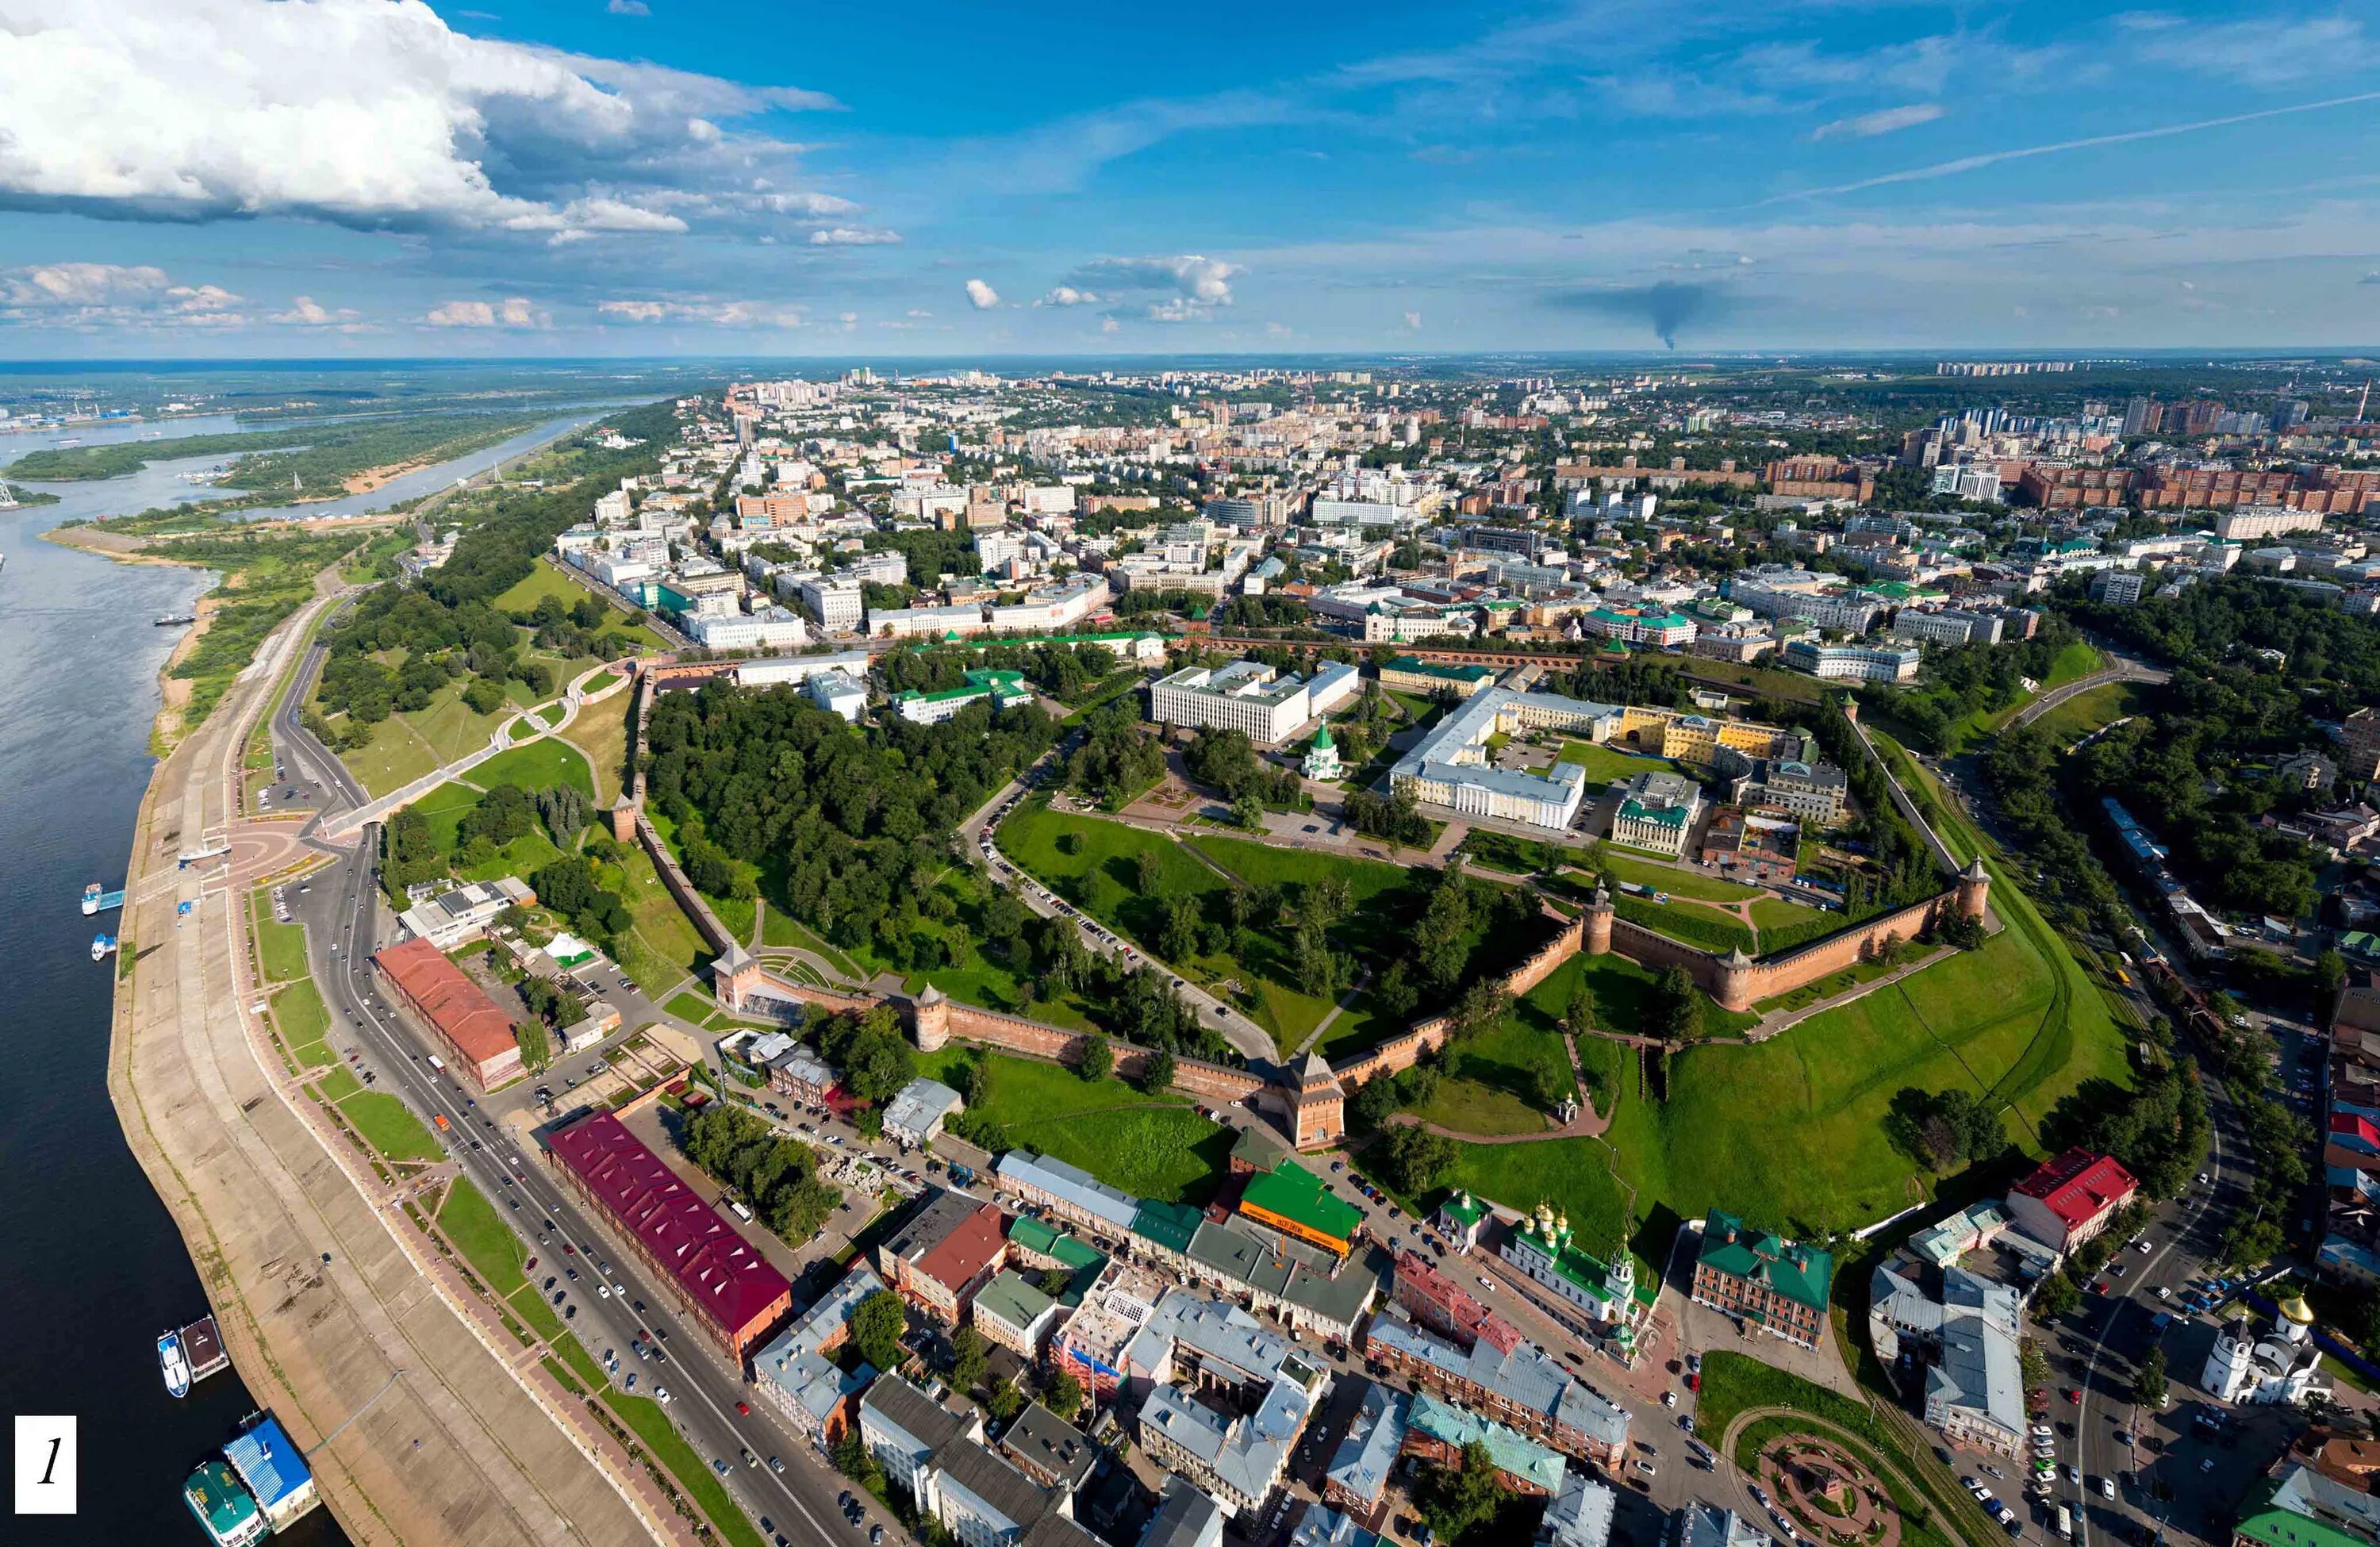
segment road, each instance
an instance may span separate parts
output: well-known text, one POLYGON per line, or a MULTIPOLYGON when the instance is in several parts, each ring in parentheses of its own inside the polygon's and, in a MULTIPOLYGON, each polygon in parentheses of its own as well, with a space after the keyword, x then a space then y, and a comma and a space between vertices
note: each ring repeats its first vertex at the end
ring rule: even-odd
POLYGON ((2100 643, 2101 653, 2117 664, 2046 692, 2025 706, 2008 722, 2010 727, 2024 725, 2075 696, 2108 683, 2126 681, 2161 683, 2169 679, 2169 673, 2100 643))
MULTIPOLYGON (((375 1088, 399 1096, 427 1122, 443 1114, 455 1127, 449 1140, 454 1161, 504 1212, 540 1267, 530 1275, 538 1283, 575 1261, 583 1278, 564 1291, 571 1329, 593 1354, 618 1349, 623 1373, 637 1372, 640 1390, 667 1389, 671 1419, 701 1458, 728 1461, 727 1488, 755 1519, 767 1518, 776 1532, 812 1543, 832 1540, 842 1482, 822 1459, 778 1422, 701 1333, 657 1309, 674 1304, 615 1238, 592 1220, 548 1173, 525 1123, 504 1122, 450 1078, 441 1078, 422 1059, 434 1048, 378 1000, 368 959, 380 942, 395 934, 370 863, 379 847, 379 829, 367 826, 355 851, 310 875, 291 910, 307 928, 310 968, 332 1015, 334 1046, 364 1054, 359 1066, 376 1073, 375 1088), (632 1339, 665 1332, 666 1366, 638 1362, 629 1349, 632 1339), (599 1261, 621 1292, 608 1298, 592 1292, 599 1261), (782 1456, 783 1472, 740 1463, 740 1447, 762 1458, 782 1456)), ((277 751, 307 767, 331 756, 291 715, 273 720, 277 751)), ((895 1524, 872 1506, 865 1524, 895 1524)), ((517 1091, 503 1111, 527 1107, 517 1091)))
POLYGON ((1172 978, 1183 999, 1206 1025, 1215 1027, 1257 1073, 1271 1069, 1279 1056, 1271 1035, 1235 1007, 1143 951, 1048 890, 1001 854, 992 840, 1001 822, 1032 789, 1053 783, 1052 774, 1081 733, 1075 731, 996 794, 961 824, 961 836, 968 850, 996 880, 1006 883, 1019 900, 1038 917, 1069 917, 1077 923, 1084 944, 1095 954, 1137 965, 1144 964, 1172 978))

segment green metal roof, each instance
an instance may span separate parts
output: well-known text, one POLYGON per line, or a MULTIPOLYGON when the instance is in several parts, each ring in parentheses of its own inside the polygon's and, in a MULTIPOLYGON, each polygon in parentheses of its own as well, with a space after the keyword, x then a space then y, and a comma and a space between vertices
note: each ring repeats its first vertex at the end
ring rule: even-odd
POLYGON ((2236 1528, 2236 1537, 2268 1547, 2370 1547, 2364 1539, 2334 1524, 2276 1505, 2272 1502, 2277 1484, 2259 1490, 2257 1505, 2244 1514, 2236 1528))
POLYGON ((1740 1218, 1714 1210, 1706 1222, 1698 1261, 1729 1275, 1763 1284, 1783 1297, 1823 1313, 1827 1310, 1834 1264, 1830 1254, 1818 1249, 1788 1242, 1774 1234, 1754 1230, 1740 1218))
POLYGON ((219 1459, 212 1459, 200 1465, 186 1480, 185 1494, 190 1508, 216 1535, 228 1537, 257 1515, 257 1506, 248 1491, 237 1481, 228 1465, 219 1459))
POLYGON ((1242 1195, 1243 1207, 1259 1208, 1338 1240, 1349 1239, 1362 1217, 1359 1209, 1330 1193, 1321 1178, 1293 1161, 1284 1161, 1272 1171, 1251 1177, 1242 1195))
POLYGON ((1012 1326, 1028 1330, 1056 1303, 1013 1270, 1003 1270, 978 1292, 973 1303, 978 1314, 987 1311, 1012 1326))
POLYGON ((1482 665, 1440 664, 1424 662, 1409 654, 1391 660, 1384 669, 1468 683, 1493 676, 1493 670, 1482 665))
POLYGON ((1143 1200, 1133 1222, 1133 1233, 1173 1252, 1186 1252, 1203 1217, 1198 1210, 1186 1205, 1143 1200))

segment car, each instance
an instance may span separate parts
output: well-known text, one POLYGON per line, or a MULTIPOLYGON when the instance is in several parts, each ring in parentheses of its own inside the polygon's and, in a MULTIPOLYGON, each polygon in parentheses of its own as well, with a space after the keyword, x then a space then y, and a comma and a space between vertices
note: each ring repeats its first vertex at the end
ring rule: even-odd
POLYGON ((1492 1281, 1482 1274, 1476 1279, 1481 1287, 1492 1290, 1495 1286, 1492 1281))
POLYGON ((1689 1372, 1685 1379, 1686 1387, 1691 1392, 1698 1392, 1700 1382, 1699 1372, 1689 1372))
POLYGON ((2063 1393, 2066 1400, 2072 1404, 2079 1404, 2082 1399, 2082 1395, 2079 1389, 2073 1389, 2070 1388, 2063 1393))
POLYGON ((557 1281, 554 1275, 548 1275, 543 1282, 543 1288, 548 1291, 552 1290, 557 1281))
POLYGON ((580 1276, 574 1266, 565 1269, 565 1277, 572 1282, 577 1282, 580 1276))
POLYGON ((758 1458, 748 1446, 739 1447, 739 1456, 747 1467, 757 1468, 759 1464, 758 1458))
POLYGON ((714 1457, 711 1465, 715 1472, 723 1478, 732 1474, 732 1469, 727 1462, 722 1458, 714 1457))
POLYGON ((2113 1500, 2119 1495, 2113 1477, 2102 1476, 2097 1480, 2099 1491, 2103 1498, 2113 1500))
POLYGON ((1665 1390, 1660 1397, 1664 1407, 1674 1407, 1677 1403, 1677 1394, 1673 1391, 1665 1390))
POLYGON ((767 1465, 772 1472, 782 1475, 785 1470, 784 1466, 780 1456, 771 1454, 767 1460, 767 1465))
POLYGON ((2158 1285, 2154 1290, 2155 1297, 2161 1301, 2170 1300, 2171 1293, 2169 1286, 2158 1285))
POLYGON ((2147 1255, 2152 1249, 2151 1243, 2143 1236, 2133 1243, 2133 1249, 2141 1254, 2147 1255))
POLYGON ((674 1398, 668 1388, 656 1386, 653 1395, 654 1400, 661 1405, 667 1406, 673 1402, 674 1398))
POLYGON ((1690 1435, 1694 1432, 1694 1417, 1690 1411, 1680 1416, 1680 1429, 1690 1435))
POLYGON ((1992 1496, 1988 1488, 1970 1477, 1963 1480, 1969 1492, 1980 1502, 1986 1500, 1992 1496))
POLYGON ((2202 1459, 2200 1469, 2203 1473, 2208 1473, 2214 1469, 2216 1462, 2214 1457, 2209 1456, 2202 1459))
POLYGON ((565 1308, 565 1321, 575 1319, 578 1308, 573 1304, 565 1308))
POLYGON ((2198 1185, 2203 1186, 2210 1185, 2210 1174, 2202 1171, 2196 1177, 2198 1185))
POLYGON ((1747 1492, 1756 1505, 1765 1509, 1769 1505, 1768 1497, 1757 1484, 1747 1484, 1747 1492))
POLYGON ((739 1400, 734 1404, 739 1416, 749 1416, 750 1409, 747 1402, 739 1400))
POLYGON ((773 1523, 770 1517, 764 1515, 759 1517, 759 1526, 763 1533, 773 1534, 774 1530, 773 1523))
POLYGON ((837 1503, 838 1509, 848 1510, 852 1504, 852 1495, 848 1489, 840 1492, 837 1503))
POLYGON ((638 1380, 638 1373, 631 1371, 625 1377, 624 1389, 629 1391, 634 1391, 637 1385, 638 1380))
POLYGON ((869 1528, 868 1540, 871 1547, 880 1547, 884 1538, 883 1527, 879 1524, 869 1528))
POLYGON ((555 1290, 552 1297, 552 1303, 558 1306, 564 1303, 566 1298, 566 1291, 555 1290))
POLYGON ((1634 1463, 1636 1470, 1647 1478, 1657 1475, 1657 1468, 1653 1460, 1640 1459, 1634 1463))
POLYGON ((631 1302, 633 1310, 639 1316, 643 1315, 646 1310, 645 1303, 638 1299, 631 1302))

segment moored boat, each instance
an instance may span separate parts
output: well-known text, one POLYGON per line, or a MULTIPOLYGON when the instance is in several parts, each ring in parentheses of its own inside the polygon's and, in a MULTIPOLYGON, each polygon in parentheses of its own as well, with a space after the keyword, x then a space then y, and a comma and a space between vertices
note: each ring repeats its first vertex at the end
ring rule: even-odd
POLYGON ((169 1331, 157 1337, 157 1349, 164 1380, 170 1394, 176 1398, 187 1396, 191 1385, 190 1370, 178 1333, 169 1331))

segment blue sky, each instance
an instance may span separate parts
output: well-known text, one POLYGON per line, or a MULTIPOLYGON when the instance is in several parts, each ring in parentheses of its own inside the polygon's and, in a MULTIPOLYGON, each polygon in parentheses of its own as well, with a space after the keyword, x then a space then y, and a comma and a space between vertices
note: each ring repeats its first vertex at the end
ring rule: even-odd
POLYGON ((1640 348, 1913 348, 2350 347, 2380 341, 2380 29, 2348 8, 1606 2, 1497 8, 1388 3, 834 6, 662 0, 479 0, 469 6, 365 0, 0 0, 0 356, 1098 353, 1640 348))

